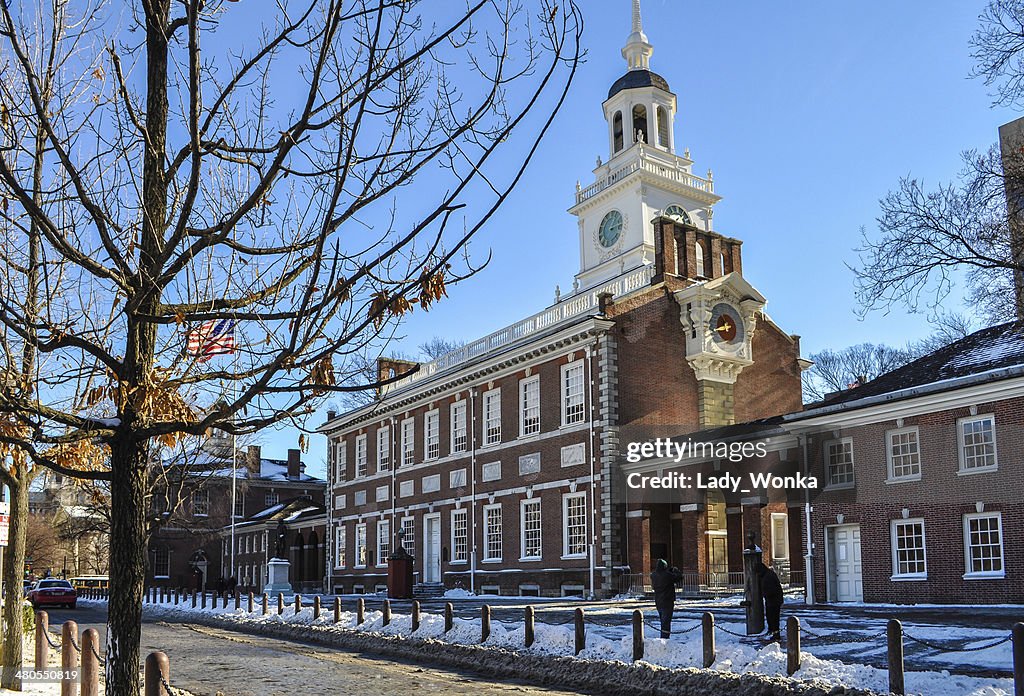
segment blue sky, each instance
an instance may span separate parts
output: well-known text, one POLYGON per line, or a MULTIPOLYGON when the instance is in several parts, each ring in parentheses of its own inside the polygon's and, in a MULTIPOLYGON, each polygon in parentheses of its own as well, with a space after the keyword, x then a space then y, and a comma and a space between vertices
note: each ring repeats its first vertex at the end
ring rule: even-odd
MULTIPOLYGON (((972 67, 968 43, 984 3, 971 0, 920 2, 760 2, 694 3, 675 0, 643 0, 644 29, 655 49, 651 64, 677 94, 676 149, 690 148, 696 174, 712 168, 722 202, 716 207, 715 226, 718 232, 744 240, 744 275, 769 299, 767 311, 784 330, 801 335, 804 354, 866 341, 902 344, 930 333, 925 318, 896 310, 859 319, 854 312, 853 276, 844 264, 854 262, 862 226, 873 231, 880 198, 908 173, 932 185, 956 176, 963 149, 986 148, 995 141, 998 126, 1020 115, 1005 108, 992 108, 989 91, 979 80, 967 78, 972 67)), ((519 189, 472 245, 474 258, 494 257, 485 271, 449 292, 449 299, 425 314, 417 313, 403 326, 397 348, 413 354, 418 343, 434 335, 473 340, 542 309, 553 301, 555 285, 569 288, 578 265, 576 220, 567 213, 578 178, 586 186, 597 156, 608 157, 601 103, 611 83, 626 71, 620 51, 630 30, 630 0, 581 0, 587 61, 580 70, 566 106, 519 189)), ((282 456, 297 440, 296 430, 267 431, 261 439, 267 456, 282 456)), ((322 473, 326 443, 316 435, 305 458, 313 473, 322 473)))

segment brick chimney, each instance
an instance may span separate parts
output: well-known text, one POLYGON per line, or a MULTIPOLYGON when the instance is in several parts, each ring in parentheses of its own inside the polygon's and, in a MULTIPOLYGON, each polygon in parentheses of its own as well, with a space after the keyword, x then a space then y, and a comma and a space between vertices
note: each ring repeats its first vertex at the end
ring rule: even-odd
POLYGON ((297 449, 288 449, 287 470, 287 475, 290 480, 298 480, 300 477, 302 467, 300 457, 300 451, 297 449))
POLYGON ((257 445, 249 445, 247 449, 245 461, 246 467, 252 476, 257 477, 261 475, 261 446, 257 445))

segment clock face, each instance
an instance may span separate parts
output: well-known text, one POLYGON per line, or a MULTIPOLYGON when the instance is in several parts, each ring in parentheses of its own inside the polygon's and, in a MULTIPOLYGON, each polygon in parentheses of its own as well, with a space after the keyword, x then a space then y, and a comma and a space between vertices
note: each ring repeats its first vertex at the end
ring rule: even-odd
POLYGON ((719 303, 713 307, 709 328, 716 343, 731 346, 739 344, 743 341, 743 327, 741 319, 736 309, 727 303, 719 303))
POLYGON ((598 238, 601 245, 606 248, 610 248, 616 244, 621 236, 623 224, 623 216, 617 211, 611 211, 605 215, 600 224, 598 238))
POLYGON ((671 218, 683 224, 692 224, 689 215, 680 205, 672 204, 665 209, 664 216, 671 218))

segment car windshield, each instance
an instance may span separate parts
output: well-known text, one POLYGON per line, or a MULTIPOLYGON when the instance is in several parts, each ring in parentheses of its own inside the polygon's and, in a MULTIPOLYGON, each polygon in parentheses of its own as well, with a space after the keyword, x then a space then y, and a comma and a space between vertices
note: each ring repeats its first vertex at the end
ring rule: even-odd
POLYGON ((63 580, 43 580, 38 583, 38 589, 51 588, 72 588, 71 584, 67 581, 63 580))

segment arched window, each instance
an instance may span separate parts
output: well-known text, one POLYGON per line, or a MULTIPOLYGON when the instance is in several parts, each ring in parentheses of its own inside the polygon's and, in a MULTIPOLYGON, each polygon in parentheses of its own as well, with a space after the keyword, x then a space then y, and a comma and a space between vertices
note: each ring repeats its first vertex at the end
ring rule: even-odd
POLYGON ((667 110, 660 105, 657 110, 658 132, 658 145, 665 148, 669 148, 669 122, 667 110))
POLYGON ((695 254, 696 260, 695 277, 705 277, 706 273, 705 272, 704 251, 702 243, 698 240, 695 245, 695 254))
POLYGON ((623 149, 623 118, 621 112, 616 112, 613 118, 613 151, 616 153, 623 149))
POLYGON ((721 271, 720 275, 726 275, 726 257, 723 252, 720 256, 720 263, 721 271))
POLYGON ((646 108, 642 105, 636 105, 633 109, 633 137, 635 142, 647 142, 649 129, 647 119, 647 113, 646 108))

